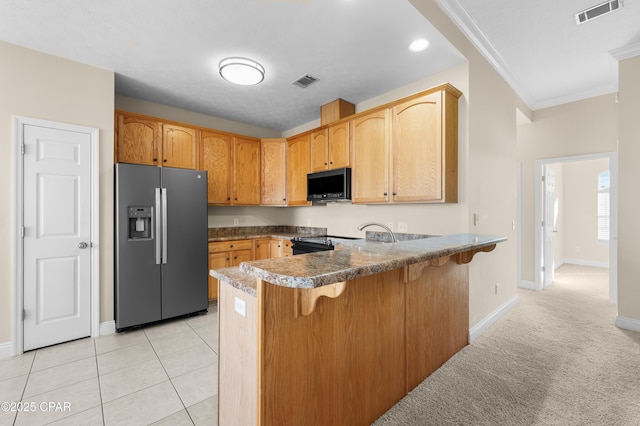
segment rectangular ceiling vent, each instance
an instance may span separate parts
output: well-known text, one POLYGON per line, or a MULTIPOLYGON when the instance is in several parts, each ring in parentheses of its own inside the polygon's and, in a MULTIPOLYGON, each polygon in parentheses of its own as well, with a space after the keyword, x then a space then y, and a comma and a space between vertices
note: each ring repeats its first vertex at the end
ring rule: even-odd
POLYGON ((588 21, 596 18, 611 12, 618 9, 623 6, 622 0, 610 0, 580 12, 575 15, 576 23, 579 25, 588 21))
POLYGON ((318 79, 309 75, 305 75, 292 82, 293 85, 296 85, 302 88, 305 88, 314 83, 318 81, 318 79))

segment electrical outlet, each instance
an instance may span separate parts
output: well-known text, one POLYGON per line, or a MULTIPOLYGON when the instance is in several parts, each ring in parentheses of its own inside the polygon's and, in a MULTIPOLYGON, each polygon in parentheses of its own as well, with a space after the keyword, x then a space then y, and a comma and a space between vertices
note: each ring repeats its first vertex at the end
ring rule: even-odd
POLYGON ((499 291, 499 283, 496 283, 495 286, 495 294, 498 295, 499 291))
POLYGON ((238 226, 239 224, 239 220, 238 218, 234 218, 233 220, 233 224, 234 226, 238 226))
POLYGON ((246 302, 243 300, 237 297, 235 297, 235 311, 239 314, 244 317, 246 316, 246 302))
POLYGON ((392 222, 388 222, 387 225, 387 226, 392 232, 394 229, 394 223, 392 222))
POLYGON ((398 231, 401 232, 407 232, 407 223, 405 222, 399 222, 398 225, 398 231))

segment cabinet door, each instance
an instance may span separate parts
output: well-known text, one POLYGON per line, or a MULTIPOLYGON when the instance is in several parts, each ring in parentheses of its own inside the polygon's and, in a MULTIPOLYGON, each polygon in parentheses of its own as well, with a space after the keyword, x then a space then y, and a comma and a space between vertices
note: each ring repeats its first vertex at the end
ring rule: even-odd
MULTIPOLYGON (((208 263, 209 269, 217 269, 224 268, 230 266, 230 252, 221 252, 219 253, 209 253, 209 259, 208 263)), ((208 295, 210 301, 218 298, 219 279, 214 278, 209 275, 208 288, 208 295)))
POLYGON ((263 139, 261 142, 261 205, 286 205, 286 139, 263 139))
POLYGON ((230 253, 230 258, 231 266, 239 266, 243 262, 253 261, 253 254, 251 249, 247 250, 240 250, 234 251, 230 253))
POLYGON ((232 176, 232 169, 233 137, 226 134, 202 131, 201 150, 201 161, 200 168, 207 171, 208 179, 208 204, 215 205, 231 205, 232 176))
POLYGON ((352 195, 353 203, 386 203, 389 199, 388 189, 389 169, 389 109, 384 109, 360 117, 351 121, 352 165, 352 195))
POLYGON ((267 259, 271 257, 270 253, 270 249, 271 239, 255 239, 254 242, 254 260, 258 260, 267 259))
POLYGON ((282 256, 285 257, 289 257, 293 255, 292 250, 292 244, 290 240, 281 240, 282 242, 282 256))
POLYGON ((278 239, 272 239, 270 242, 270 256, 271 258, 275 258, 282 257, 283 255, 283 247, 282 240, 278 239))
POLYGON ((232 204, 237 205, 259 205, 261 197, 260 178, 260 153, 261 149, 260 140, 246 138, 234 137, 234 152, 233 159, 234 163, 233 170, 234 175, 233 196, 232 204))
POLYGON ((442 112, 441 92, 437 92, 396 105, 392 108, 393 122, 393 134, 391 146, 392 153, 393 187, 393 193, 392 202, 403 202, 441 201, 443 197, 442 188, 443 157, 442 144, 442 112))
POLYGON ((310 150, 309 135, 305 135, 287 140, 287 205, 311 205, 307 200, 307 175, 310 171, 310 150))
POLYGON ((117 114, 116 162, 129 163, 147 165, 158 165, 158 160, 160 157, 160 150, 162 134, 162 123, 156 120, 122 114, 117 114))
POLYGON ((349 122, 347 121, 335 125, 329 126, 328 131, 329 169, 341 168, 350 166, 350 145, 349 122))
POLYGON ((329 163, 329 155, 328 144, 329 137, 328 128, 320 129, 312 133, 310 137, 310 151, 311 171, 313 172, 326 170, 326 169, 330 168, 329 163))
POLYGON ((163 125, 162 166, 192 169, 197 169, 198 163, 198 153, 199 131, 196 129, 168 124, 163 125))

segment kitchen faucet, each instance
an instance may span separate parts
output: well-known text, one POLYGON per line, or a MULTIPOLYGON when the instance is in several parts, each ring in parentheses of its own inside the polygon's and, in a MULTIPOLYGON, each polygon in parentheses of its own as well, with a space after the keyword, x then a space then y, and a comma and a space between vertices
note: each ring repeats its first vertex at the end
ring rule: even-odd
POLYGON ((393 243, 394 242, 398 242, 398 241, 395 236, 391 229, 383 224, 379 223, 371 222, 367 222, 358 226, 358 230, 362 231, 365 228, 369 226, 376 225, 384 228, 390 235, 393 243))

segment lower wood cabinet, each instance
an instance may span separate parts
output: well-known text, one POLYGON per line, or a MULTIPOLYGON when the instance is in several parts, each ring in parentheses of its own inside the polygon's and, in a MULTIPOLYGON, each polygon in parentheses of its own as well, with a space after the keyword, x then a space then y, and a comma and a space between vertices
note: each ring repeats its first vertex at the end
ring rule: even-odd
MULTIPOLYGON (((249 239, 212 242, 208 243, 208 270, 238 266, 243 262, 280 257, 288 257, 293 255, 292 246, 290 239, 282 238, 261 238, 257 239, 249 239)), ((209 275, 208 295, 210 301, 218 299, 219 281, 209 275)))
POLYGON ((270 258, 285 257, 293 256, 291 244, 291 241, 288 239, 273 238, 270 243, 270 258))
POLYGON ((271 257, 271 252, 270 248, 271 240, 269 237, 264 239, 257 239, 253 240, 254 246, 254 260, 258 260, 267 259, 271 257))
MULTIPOLYGON (((240 240, 217 242, 212 242, 208 244, 209 250, 209 259, 208 263, 209 269, 215 269, 238 266, 243 262, 254 260, 254 242, 250 239, 245 240, 240 240)), ((218 292, 219 284, 217 279, 209 276, 209 288, 208 293, 210 301, 218 298, 218 292)))

